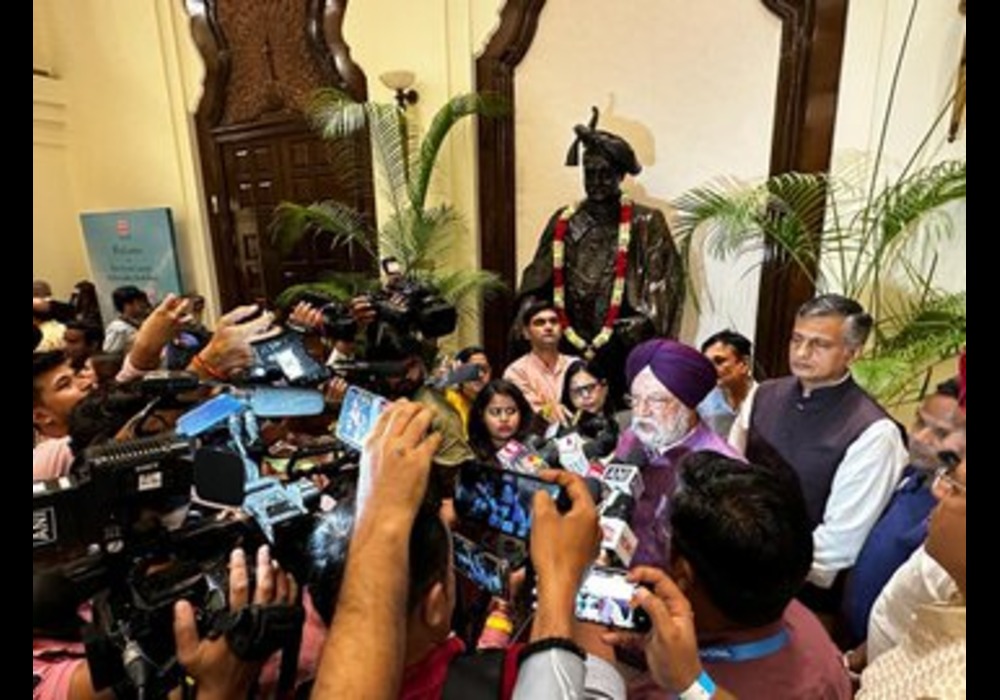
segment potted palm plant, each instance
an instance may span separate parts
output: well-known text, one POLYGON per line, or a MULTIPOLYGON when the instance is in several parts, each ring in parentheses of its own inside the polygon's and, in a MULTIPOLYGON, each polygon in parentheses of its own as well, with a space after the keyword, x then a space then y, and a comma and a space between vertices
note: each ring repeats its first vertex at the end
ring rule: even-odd
MULTIPOLYGON (((306 113, 323 137, 332 141, 368 129, 375 166, 390 212, 378 229, 365 216, 345 204, 331 200, 304 205, 284 201, 277 206, 271 228, 272 240, 279 251, 291 251, 303 237, 323 232, 331 235, 332 246, 358 246, 374 259, 392 257, 398 261, 403 275, 433 287, 444 299, 466 312, 481 295, 502 287, 497 274, 477 269, 453 269, 444 264, 447 252, 467 230, 463 217, 451 204, 428 204, 428 196, 440 149, 451 128, 464 118, 476 114, 488 117, 501 113, 505 107, 499 98, 481 94, 466 94, 454 97, 437 111, 422 139, 414 135, 405 110, 398 105, 356 101, 338 89, 324 89, 315 94, 306 113)), ((375 284, 379 280, 341 273, 313 283, 291 287, 283 292, 278 302, 288 300, 305 287, 342 299, 375 284)))
MULTIPOLYGON (((966 292, 944 292, 937 283, 938 256, 933 250, 938 242, 955 234, 950 208, 966 198, 966 161, 950 160, 928 165, 917 165, 950 112, 953 98, 944 104, 907 162, 890 175, 883 154, 897 83, 893 82, 882 123, 878 148, 872 158, 859 159, 830 173, 782 173, 752 184, 724 178, 694 189, 675 200, 678 217, 677 233, 682 252, 689 258, 694 248, 705 248, 709 254, 722 259, 767 243, 781 251, 788 264, 799 266, 820 290, 837 291, 860 301, 875 318, 875 333, 862 358, 852 366, 857 381, 888 406, 919 399, 927 385, 932 368, 942 360, 956 356, 966 339, 966 292), (695 230, 705 233, 698 246, 693 245, 695 230)), ((912 11, 895 65, 898 77, 912 25, 912 11)))

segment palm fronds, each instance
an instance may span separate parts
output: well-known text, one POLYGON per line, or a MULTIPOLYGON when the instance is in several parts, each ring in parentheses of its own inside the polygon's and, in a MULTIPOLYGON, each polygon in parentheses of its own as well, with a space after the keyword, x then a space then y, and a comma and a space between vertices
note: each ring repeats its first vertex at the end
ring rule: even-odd
POLYGON ((347 94, 335 89, 324 89, 314 95, 309 107, 309 118, 324 138, 335 140, 366 130, 371 143, 375 167, 391 210, 378 231, 373 230, 363 216, 344 204, 328 201, 302 205, 285 202, 278 206, 271 226, 272 240, 285 255, 309 232, 321 231, 333 234, 332 245, 360 245, 375 258, 391 256, 398 260, 404 273, 431 284, 450 302, 460 306, 462 300, 501 287, 501 282, 495 274, 476 270, 448 271, 442 264, 461 236, 468 232, 464 220, 450 204, 427 207, 428 193, 440 150, 451 128, 464 118, 476 114, 491 116, 503 113, 507 105, 497 97, 472 93, 451 98, 435 115, 427 133, 419 142, 411 131, 404 112, 395 105, 353 101, 347 94))

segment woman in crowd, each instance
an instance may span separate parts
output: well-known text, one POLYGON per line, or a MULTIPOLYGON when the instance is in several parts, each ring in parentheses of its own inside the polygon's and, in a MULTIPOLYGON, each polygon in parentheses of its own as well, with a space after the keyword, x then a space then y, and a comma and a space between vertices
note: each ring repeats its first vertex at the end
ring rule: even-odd
POLYGON ((615 411, 609 399, 608 378, 605 369, 597 363, 578 360, 570 365, 566 372, 561 399, 562 404, 568 408, 571 419, 570 428, 576 428, 585 442, 585 452, 589 458, 603 457, 611 453, 616 447, 618 436, 618 424, 615 417, 615 411))
POLYGON ((531 432, 535 416, 523 394, 517 386, 507 380, 494 379, 485 386, 475 399, 470 410, 468 426, 469 443, 478 458, 484 461, 493 462, 497 453, 512 439, 522 443, 531 432))
POLYGON ((492 378, 490 363, 483 348, 478 346, 469 346, 459 351, 455 356, 454 364, 456 368, 463 365, 476 365, 479 369, 479 375, 476 379, 461 383, 445 390, 445 398, 461 417, 463 426, 468 429, 470 411, 473 403, 483 388, 492 378))

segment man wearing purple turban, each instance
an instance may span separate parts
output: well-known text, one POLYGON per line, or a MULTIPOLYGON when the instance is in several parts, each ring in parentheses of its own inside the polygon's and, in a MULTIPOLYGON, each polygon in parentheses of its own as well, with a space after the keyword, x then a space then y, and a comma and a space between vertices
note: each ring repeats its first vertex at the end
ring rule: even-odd
POLYGON ((631 426, 622 435, 615 453, 615 462, 640 465, 645 487, 636 505, 631 525, 638 539, 638 547, 632 563, 665 566, 669 558, 669 503, 676 481, 676 466, 682 457, 693 451, 711 450, 742 460, 739 454, 700 420, 696 407, 716 384, 716 372, 710 361, 694 348, 671 340, 653 339, 636 346, 627 357, 625 371, 630 393, 627 397, 632 408, 631 426))

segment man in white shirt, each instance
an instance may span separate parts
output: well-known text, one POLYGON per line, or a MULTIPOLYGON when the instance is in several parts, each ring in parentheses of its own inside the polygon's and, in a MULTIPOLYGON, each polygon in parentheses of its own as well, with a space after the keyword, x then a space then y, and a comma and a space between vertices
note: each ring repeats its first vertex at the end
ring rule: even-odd
POLYGON ((782 462, 793 468, 799 476, 814 528, 814 562, 801 600, 821 614, 839 611, 844 575, 853 565, 869 533, 887 503, 907 461, 902 430, 882 408, 853 381, 848 367, 861 351, 874 321, 856 301, 834 294, 824 294, 804 303, 798 310, 789 348, 790 376, 762 382, 752 398, 745 402, 729 437, 734 446, 744 452, 749 462, 768 464, 782 462))

